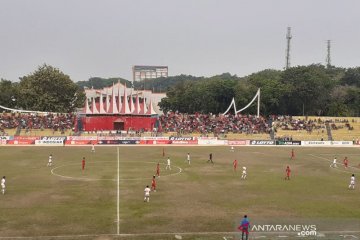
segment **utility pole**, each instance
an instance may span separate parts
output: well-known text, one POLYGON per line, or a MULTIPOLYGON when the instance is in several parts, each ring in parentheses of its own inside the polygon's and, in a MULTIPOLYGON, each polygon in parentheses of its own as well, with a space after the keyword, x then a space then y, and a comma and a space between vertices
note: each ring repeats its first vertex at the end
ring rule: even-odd
POLYGON ((286 37, 287 41, 286 56, 286 62, 285 69, 291 68, 290 67, 290 42, 292 37, 291 32, 291 27, 288 27, 287 29, 287 33, 286 37))

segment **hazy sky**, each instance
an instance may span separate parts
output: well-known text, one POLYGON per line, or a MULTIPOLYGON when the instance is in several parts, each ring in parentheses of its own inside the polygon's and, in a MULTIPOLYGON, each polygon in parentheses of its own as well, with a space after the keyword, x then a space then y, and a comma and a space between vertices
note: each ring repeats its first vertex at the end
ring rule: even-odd
POLYGON ((75 81, 86 80, 90 77, 115 77, 132 78, 131 69, 132 65, 169 65, 169 75, 188 74, 199 76, 210 76, 227 72, 243 76, 268 68, 283 69, 285 64, 286 32, 288 26, 292 27, 291 58, 291 65, 307 65, 313 63, 324 63, 326 58, 326 40, 332 39, 332 65, 346 67, 360 66, 360 0, 247 0, 101 0, 0 0, 0 78, 16 81, 20 77, 35 71, 39 65, 46 63, 60 69, 75 81))

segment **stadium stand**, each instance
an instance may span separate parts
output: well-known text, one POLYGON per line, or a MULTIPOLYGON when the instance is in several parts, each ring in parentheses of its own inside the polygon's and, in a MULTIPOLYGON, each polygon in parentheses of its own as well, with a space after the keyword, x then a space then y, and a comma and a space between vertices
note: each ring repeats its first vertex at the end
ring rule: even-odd
MULTIPOLYGON (((170 112, 159 117, 160 122, 162 127, 161 131, 152 132, 136 131, 104 131, 82 132, 81 135, 88 136, 106 136, 113 135, 133 137, 174 136, 219 137, 222 139, 243 139, 266 140, 274 139, 283 140, 337 140, 358 141, 360 138, 360 118, 330 117, 278 116, 271 116, 268 118, 251 115, 229 115, 202 114, 198 113, 194 114, 184 114, 176 112, 170 112)), ((76 135, 74 129, 76 118, 74 114, 52 114, 42 115, 38 114, 2 113, 0 116, 0 135, 44 136, 59 136, 76 135)))
POLYGON ((55 131, 57 135, 68 135, 74 129, 75 117, 73 114, 48 114, 44 115, 36 114, 10 113, 2 113, 0 116, 0 134, 5 135, 20 135, 18 134, 30 135, 37 134, 41 135, 45 135, 44 132, 50 130, 54 136, 55 131), (11 132, 15 130, 15 133, 11 132))
POLYGON ((198 113, 194 114, 185 114, 174 112, 170 112, 159 117, 163 132, 175 132, 179 135, 194 134, 204 134, 202 135, 213 134, 216 136, 222 135, 233 134, 269 134, 271 130, 271 126, 266 118, 262 117, 257 117, 253 115, 235 115, 227 114, 229 115, 202 114, 198 113))

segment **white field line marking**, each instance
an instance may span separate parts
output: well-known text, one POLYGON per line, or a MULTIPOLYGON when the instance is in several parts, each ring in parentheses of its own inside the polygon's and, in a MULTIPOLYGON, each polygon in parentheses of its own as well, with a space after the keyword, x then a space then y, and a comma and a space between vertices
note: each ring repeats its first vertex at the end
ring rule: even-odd
POLYGON ((120 160, 119 151, 119 147, 117 147, 117 235, 121 234, 120 233, 120 214, 119 216, 120 198, 119 188, 120 182, 120 160))
MULTIPOLYGON (((151 236, 174 235, 218 235, 237 234, 242 233, 238 231, 236 232, 179 232, 170 232, 148 233, 133 233, 135 234, 128 233, 130 234, 123 233, 118 235, 116 234, 97 234, 63 235, 57 235, 25 237, 18 236, 17 238, 16 236, 10 237, 3 237, 5 236, 0 237, 0 239, 29 239, 52 238, 68 238, 93 237, 104 237, 109 236, 107 237, 116 236, 124 237, 129 236, 151 236)), ((360 231, 321 231, 321 233, 328 234, 343 234, 342 237, 346 234, 360 234, 360 231)), ((251 232, 251 234, 264 234, 257 237, 261 238, 266 236, 264 236, 265 233, 267 237, 269 235, 280 234, 287 234, 290 232, 251 232)), ((296 232, 291 232, 294 233, 296 232)), ((351 235, 346 235, 349 236, 351 235)))
MULTIPOLYGON (((56 167, 50 170, 52 175, 64 178, 76 180, 94 181, 107 180, 115 181, 115 179, 105 179, 95 178, 77 177, 73 177, 59 174, 55 173, 55 170, 60 168, 68 166, 78 165, 80 164, 65 164, 56 167)), ((91 163, 87 163, 87 167, 89 165, 97 164, 100 164, 106 162, 111 162, 113 163, 115 161, 103 161, 101 162, 91 163)))
POLYGON ((341 236, 344 238, 350 237, 354 239, 358 239, 359 238, 353 235, 338 235, 341 236))
POLYGON ((352 156, 350 155, 359 156, 360 154, 358 153, 351 154, 347 153, 339 153, 335 154, 331 153, 332 154, 328 153, 317 153, 317 155, 333 155, 331 156, 337 155, 352 156))
MULTIPOLYGON (((73 177, 59 174, 55 173, 55 171, 56 169, 68 166, 75 165, 79 165, 77 164, 64 164, 66 165, 61 165, 51 169, 51 174, 58 177, 70 179, 74 180, 91 181, 104 181, 102 180, 111 181, 116 181, 116 179, 96 178, 77 177, 73 177)), ((163 177, 165 177, 177 175, 181 173, 182 172, 182 168, 179 167, 174 165, 174 167, 178 169, 178 172, 173 173, 165 175, 160 175, 163 177)), ((118 180, 123 181, 143 180, 149 179, 147 178, 121 178, 118 180)), ((157 162, 153 162, 133 161, 121 161, 124 162, 139 163, 153 164, 157 164, 157 162)), ((105 162, 109 162, 114 163, 114 161, 100 161, 102 162, 90 163, 88 165, 96 164, 100 164, 105 162)), ((165 165, 164 163, 160 163, 161 165, 165 165)))
MULTIPOLYGON (((314 155, 315 154, 308 154, 311 156, 321 159, 328 161, 326 162, 331 162, 332 164, 332 160, 330 160, 326 158, 314 155)), ((347 173, 351 173, 351 171, 347 171, 337 168, 333 168, 339 171, 347 173)), ((348 167, 350 168, 352 168, 358 170, 360 169, 350 166, 348 167)), ((344 165, 341 163, 337 163, 337 165, 344 165)))

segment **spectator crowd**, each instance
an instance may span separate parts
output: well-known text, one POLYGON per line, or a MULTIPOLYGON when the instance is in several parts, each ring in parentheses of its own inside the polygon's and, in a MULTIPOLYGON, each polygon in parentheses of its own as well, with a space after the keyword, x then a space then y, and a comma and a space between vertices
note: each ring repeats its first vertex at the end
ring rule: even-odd
POLYGON ((276 129, 280 128, 284 130, 305 130, 309 133, 311 133, 315 130, 321 130, 325 129, 325 125, 328 123, 332 130, 336 130, 340 128, 348 128, 349 130, 353 130, 353 128, 350 124, 350 122, 346 119, 324 119, 318 118, 310 119, 304 118, 304 119, 292 117, 293 116, 286 116, 280 115, 282 116, 271 116, 273 123, 274 130, 276 131, 276 129))
POLYGON ((59 131, 63 132, 69 129, 73 129, 75 121, 75 115, 71 114, 59 114, 61 113, 53 114, 44 114, 22 113, 0 113, 0 135, 6 135, 6 129, 15 129, 13 128, 23 129, 27 132, 33 129, 51 129, 54 131, 59 131))
MULTIPOLYGON (((300 131, 305 130, 310 134, 314 131, 323 131, 328 123, 332 130, 343 128, 353 129, 348 120, 330 120, 318 118, 317 119, 297 118, 289 116, 283 116, 272 115, 267 118, 262 116, 258 117, 254 115, 239 114, 235 115, 229 114, 225 115, 219 114, 205 114, 199 113, 191 114, 175 112, 169 112, 158 117, 160 125, 156 132, 156 136, 162 132, 175 132, 179 135, 197 133, 206 135, 211 134, 218 135, 231 133, 254 134, 270 134, 275 132, 279 129, 300 131)), ((6 129, 18 129, 27 132, 36 129, 51 129, 62 133, 68 130, 74 130, 76 119, 75 114, 63 114, 59 113, 55 114, 9 113, 0 113, 0 135, 6 135, 6 129)), ((141 136, 144 130, 131 130, 134 136, 141 136)), ((120 134, 115 131, 115 135, 120 134)), ((293 140, 290 136, 288 140, 293 140)), ((129 134, 128 129, 126 136, 129 134)))
POLYGON ((242 114, 234 115, 229 114, 227 115, 217 114, 219 115, 211 114, 202 114, 198 113, 194 114, 187 114, 175 112, 169 112, 159 117, 162 129, 165 132, 176 132, 179 134, 185 134, 198 133, 205 134, 212 133, 216 134, 237 133, 251 134, 264 133, 270 133, 271 129, 271 126, 267 120, 263 117, 259 117, 252 115, 240 115, 242 114))

